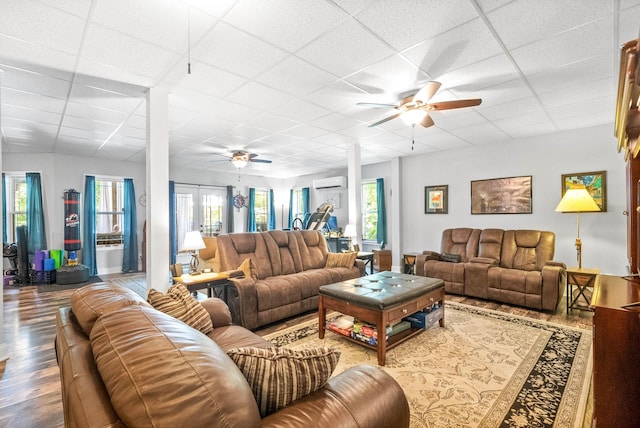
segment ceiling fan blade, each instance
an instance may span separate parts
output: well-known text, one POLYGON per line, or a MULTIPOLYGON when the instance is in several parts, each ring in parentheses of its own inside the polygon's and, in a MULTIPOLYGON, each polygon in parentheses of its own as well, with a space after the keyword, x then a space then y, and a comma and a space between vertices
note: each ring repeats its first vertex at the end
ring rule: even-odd
POLYGON ((256 159, 252 158, 248 161, 250 162, 257 163, 272 163, 272 161, 271 160, 261 159, 256 159))
POLYGON ((427 128, 434 125, 435 124, 432 118, 427 114, 423 119, 422 121, 417 124, 421 126, 427 128))
POLYGON ((445 110, 476 106, 482 103, 482 99, 466 99, 464 100, 456 100, 446 101, 431 103, 427 105, 428 110, 445 110))
POLYGON ((357 105, 362 106, 377 108, 394 108, 398 107, 394 104, 376 103, 361 102, 358 102, 357 105))
POLYGON ((419 101, 426 104, 428 100, 432 98, 435 93, 437 92, 441 85, 441 83, 434 81, 430 81, 414 95, 412 101, 415 102, 419 101))
POLYGON ((368 127, 374 127, 381 124, 396 118, 402 113, 397 113, 372 124, 368 125, 368 127))

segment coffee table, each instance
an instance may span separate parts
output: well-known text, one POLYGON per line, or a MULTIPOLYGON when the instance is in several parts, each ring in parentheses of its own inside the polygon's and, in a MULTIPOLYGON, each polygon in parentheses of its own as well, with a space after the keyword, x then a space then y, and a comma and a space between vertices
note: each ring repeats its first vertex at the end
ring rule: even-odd
POLYGON ((377 350, 378 364, 384 367, 387 351, 424 330, 413 328, 392 336, 388 340, 384 340, 387 326, 397 323, 405 317, 440 302, 442 307, 442 317, 439 322, 440 327, 444 327, 444 282, 440 279, 390 272, 382 272, 375 274, 319 287, 318 311, 319 321, 319 338, 324 339, 327 310, 334 310, 343 314, 352 316, 359 320, 375 325, 379 334, 376 346, 344 336, 343 337, 361 345, 377 350))

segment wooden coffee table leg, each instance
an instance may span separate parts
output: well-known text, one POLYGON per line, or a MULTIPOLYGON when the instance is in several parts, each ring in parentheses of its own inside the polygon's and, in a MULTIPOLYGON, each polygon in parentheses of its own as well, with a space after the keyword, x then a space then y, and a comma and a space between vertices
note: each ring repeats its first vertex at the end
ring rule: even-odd
POLYGON ((386 337, 387 313, 385 310, 378 312, 376 317, 377 319, 376 327, 378 336, 377 341, 377 347, 378 363, 381 367, 385 365, 386 357, 386 348, 387 342, 386 337))
POLYGON ((323 296, 319 294, 318 303, 318 312, 319 322, 318 326, 319 330, 319 338, 323 340, 325 332, 326 314, 326 308, 324 307, 323 296))

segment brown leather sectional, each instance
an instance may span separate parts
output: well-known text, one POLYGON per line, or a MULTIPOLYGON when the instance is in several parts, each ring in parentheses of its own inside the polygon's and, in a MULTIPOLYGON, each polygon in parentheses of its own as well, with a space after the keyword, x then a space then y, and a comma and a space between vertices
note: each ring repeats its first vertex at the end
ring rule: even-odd
POLYGON ((231 324, 230 312, 223 301, 215 298, 204 300, 202 304, 211 317, 214 329, 206 335, 182 322, 154 309, 143 299, 128 289, 111 284, 98 283, 85 286, 74 294, 71 307, 60 308, 57 317, 56 352, 61 379, 65 427, 143 427, 150 426, 183 427, 310 427, 315 426, 338 427, 409 427, 409 407, 402 389, 393 378, 377 367, 363 366, 353 367, 331 378, 325 386, 261 419, 254 396, 242 373, 225 352, 229 349, 246 346, 265 348, 273 345, 245 328, 231 324))
POLYGON ((492 300, 542 310, 555 310, 562 296, 566 275, 564 263, 553 261, 555 246, 555 233, 548 231, 458 228, 443 230, 440 251, 425 251, 416 258, 416 274, 443 279, 446 292, 492 300))
POLYGON ((320 231, 308 230, 298 230, 290 231, 274 230, 264 232, 222 234, 216 237, 215 252, 213 264, 221 271, 231 271, 238 268, 245 259, 250 258, 257 268, 257 277, 231 278, 227 291, 227 302, 231 310, 233 322, 252 330, 271 323, 312 310, 317 310, 319 289, 320 286, 364 276, 364 263, 357 259, 355 265, 347 267, 327 267, 328 247, 325 239, 320 231))

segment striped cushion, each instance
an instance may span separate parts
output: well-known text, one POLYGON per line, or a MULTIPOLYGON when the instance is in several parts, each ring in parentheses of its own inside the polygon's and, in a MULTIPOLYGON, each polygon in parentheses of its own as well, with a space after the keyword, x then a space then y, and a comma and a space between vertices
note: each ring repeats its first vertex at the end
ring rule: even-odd
POLYGON ((147 301, 156 309, 182 321, 205 334, 207 334, 213 330, 213 326, 210 315, 202 305, 194 298, 183 284, 176 284, 169 288, 166 294, 156 290, 152 289, 148 292, 147 301))
POLYGON ((321 388, 329 379, 339 360, 340 352, 332 348, 320 348, 296 350, 275 347, 269 348, 261 348, 246 347, 227 350, 227 353, 240 369, 247 380, 253 392, 262 417, 266 416, 287 405, 297 399, 305 396, 321 388))
POLYGON ((354 266, 355 260, 357 257, 357 252, 335 253, 331 253, 331 252, 327 254, 327 259, 326 268, 342 267, 346 267, 348 268, 354 266))

